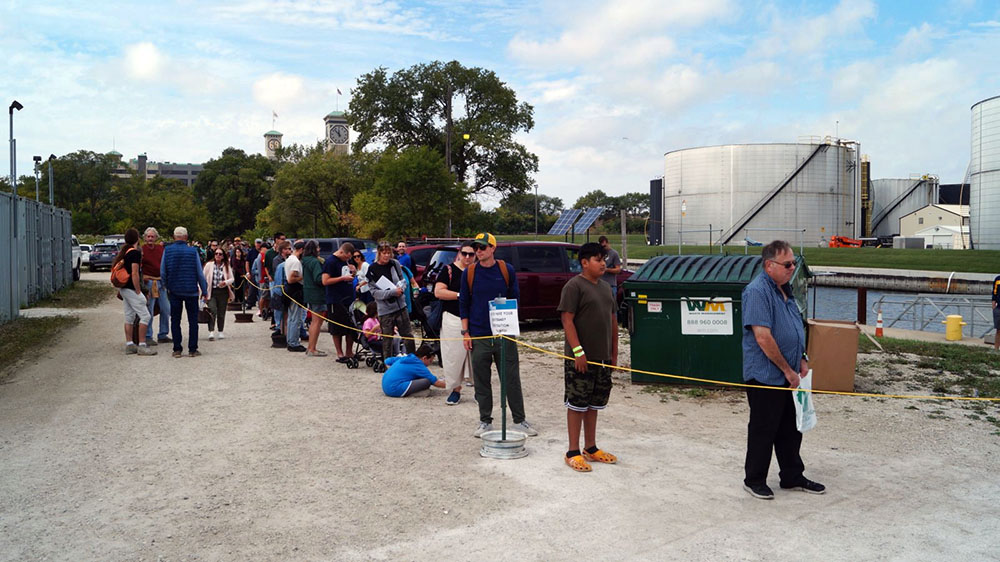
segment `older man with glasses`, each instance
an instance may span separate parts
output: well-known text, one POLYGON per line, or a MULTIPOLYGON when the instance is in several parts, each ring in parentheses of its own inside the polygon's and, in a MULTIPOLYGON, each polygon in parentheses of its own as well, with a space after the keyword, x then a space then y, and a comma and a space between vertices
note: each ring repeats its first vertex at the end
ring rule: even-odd
POLYGON ((153 330, 153 324, 152 320, 148 323, 146 337, 147 345, 154 345, 173 342, 169 336, 171 310, 167 291, 163 285, 160 274, 160 270, 164 247, 159 241, 159 235, 157 229, 149 226, 144 233, 144 243, 141 249, 141 265, 144 288, 148 295, 147 303, 151 318, 154 313, 154 308, 158 306, 160 315, 158 337, 154 340, 152 336, 153 330))
POLYGON ((748 384, 764 388, 747 388, 747 396, 750 409, 745 470, 744 489, 755 498, 772 500, 775 496, 766 482, 773 449, 779 465, 779 482, 782 489, 818 494, 825 493, 825 486, 804 478, 804 466, 799 453, 803 435, 797 430, 793 393, 787 388, 798 388, 801 378, 808 374, 808 358, 805 353, 805 335, 802 317, 791 291, 790 281, 797 265, 789 243, 775 240, 762 248, 763 271, 745 287, 742 293, 743 348, 743 379, 748 384))

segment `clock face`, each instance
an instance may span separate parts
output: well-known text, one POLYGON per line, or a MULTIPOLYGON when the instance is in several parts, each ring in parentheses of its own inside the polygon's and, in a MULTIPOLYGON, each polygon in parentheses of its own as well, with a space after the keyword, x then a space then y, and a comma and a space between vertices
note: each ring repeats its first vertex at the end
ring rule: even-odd
POLYGON ((276 150, 281 147, 280 146, 280 142, 276 139, 272 139, 268 141, 268 147, 272 150, 276 150))
POLYGON ((348 141, 348 130, 346 126, 339 124, 330 127, 329 136, 330 140, 336 144, 346 144, 348 141))

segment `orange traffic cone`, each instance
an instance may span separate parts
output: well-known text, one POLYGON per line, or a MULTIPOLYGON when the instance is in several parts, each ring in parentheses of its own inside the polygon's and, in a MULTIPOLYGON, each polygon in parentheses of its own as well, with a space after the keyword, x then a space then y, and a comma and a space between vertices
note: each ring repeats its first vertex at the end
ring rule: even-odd
POLYGON ((880 338, 883 337, 883 322, 881 310, 879 310, 877 314, 876 327, 875 332, 875 336, 880 338))

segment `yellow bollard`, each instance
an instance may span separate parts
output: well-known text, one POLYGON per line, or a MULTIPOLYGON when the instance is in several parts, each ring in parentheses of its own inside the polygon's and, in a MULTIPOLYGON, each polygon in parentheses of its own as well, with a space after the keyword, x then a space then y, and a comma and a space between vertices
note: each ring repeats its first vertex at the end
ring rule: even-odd
POLYGON ((963 323, 961 315, 948 315, 942 323, 946 325, 946 331, 945 333, 947 341, 959 341, 963 339, 962 326, 968 325, 964 321, 963 323))

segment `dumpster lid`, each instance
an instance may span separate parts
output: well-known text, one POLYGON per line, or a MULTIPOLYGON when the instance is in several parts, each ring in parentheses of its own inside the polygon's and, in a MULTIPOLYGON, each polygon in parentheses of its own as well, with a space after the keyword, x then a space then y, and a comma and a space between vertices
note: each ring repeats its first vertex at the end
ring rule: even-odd
MULTIPOLYGON (((750 283, 762 270, 760 256, 742 255, 672 255, 650 258, 628 281, 706 283, 750 283)), ((802 256, 796 256, 797 267, 793 279, 801 275, 812 276, 802 256)))

